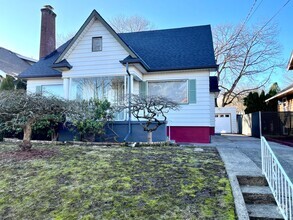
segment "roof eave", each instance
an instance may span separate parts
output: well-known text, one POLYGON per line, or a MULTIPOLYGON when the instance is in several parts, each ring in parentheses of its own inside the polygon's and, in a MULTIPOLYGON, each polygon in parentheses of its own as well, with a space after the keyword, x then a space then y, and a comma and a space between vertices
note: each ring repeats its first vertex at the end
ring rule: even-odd
POLYGON ((61 61, 61 63, 56 63, 51 66, 53 69, 63 72, 61 71, 67 71, 71 69, 72 69, 73 66, 65 59, 66 60, 61 61))
POLYGON ((272 97, 264 101, 267 102, 268 102, 274 99, 288 95, 288 93, 292 92, 293 94, 293 87, 290 88, 284 91, 279 93, 272 97))
POLYGON ((193 70, 205 69, 211 71, 217 71, 218 67, 218 65, 210 65, 212 66, 207 66, 191 67, 185 67, 187 68, 182 67, 178 68, 169 68, 155 69, 151 69, 147 72, 154 72, 167 71, 186 70, 190 70, 195 69, 193 70))
POLYGON ((40 78, 51 78, 62 77, 62 76, 61 72, 60 74, 48 75, 40 75, 26 76, 20 76, 17 78, 25 79, 40 78))
POLYGON ((73 66, 70 67, 66 66, 62 66, 60 67, 52 67, 52 69, 57 70, 62 72, 65 71, 69 71, 72 67, 73 66))
POLYGON ((125 64, 129 63, 127 64, 140 64, 147 73, 149 70, 149 68, 145 62, 139 58, 135 58, 133 59, 126 59, 118 61, 120 62, 120 63, 125 65, 125 64))

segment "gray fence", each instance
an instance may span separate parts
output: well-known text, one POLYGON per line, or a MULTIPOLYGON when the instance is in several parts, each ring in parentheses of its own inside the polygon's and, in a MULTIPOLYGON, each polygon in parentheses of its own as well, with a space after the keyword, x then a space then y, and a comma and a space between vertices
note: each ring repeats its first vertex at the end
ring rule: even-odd
POLYGON ((268 137, 288 137, 293 136, 293 112, 254 112, 254 113, 243 115, 237 115, 238 123, 239 133, 242 134, 259 138, 262 135, 268 137))
POLYGON ((242 134, 249 136, 258 137, 259 139, 260 135, 260 127, 259 112, 254 112, 254 113, 243 115, 238 115, 238 123, 239 133, 242 134))

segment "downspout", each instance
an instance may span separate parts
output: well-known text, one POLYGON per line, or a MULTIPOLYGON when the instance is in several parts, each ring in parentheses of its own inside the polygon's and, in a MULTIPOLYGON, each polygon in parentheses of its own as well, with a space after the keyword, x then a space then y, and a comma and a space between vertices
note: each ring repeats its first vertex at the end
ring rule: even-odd
POLYGON ((132 131, 131 126, 131 75, 129 71, 128 65, 128 61, 126 64, 126 71, 128 75, 128 133, 124 139, 124 142, 126 142, 130 135, 132 131))

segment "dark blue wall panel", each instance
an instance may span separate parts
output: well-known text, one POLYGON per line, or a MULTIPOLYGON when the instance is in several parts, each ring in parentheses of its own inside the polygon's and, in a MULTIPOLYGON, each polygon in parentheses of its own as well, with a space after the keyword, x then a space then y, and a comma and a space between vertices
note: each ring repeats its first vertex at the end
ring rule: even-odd
MULTIPOLYGON (((128 121, 118 121, 114 122, 110 122, 106 124, 105 129, 105 135, 96 135, 96 141, 101 142, 113 142, 117 141, 119 142, 123 142, 128 133, 128 121)), ((147 142, 147 132, 143 130, 143 128, 138 121, 132 121, 131 124, 132 131, 128 139, 127 138, 127 142, 147 142)), ((73 129, 68 129, 67 127, 61 126, 59 130, 59 134, 58 141, 71 141, 75 139, 79 140, 79 135, 77 131, 73 129)), ((162 142, 167 140, 166 124, 162 124, 164 125, 159 126, 157 130, 153 132, 153 142, 162 142)))

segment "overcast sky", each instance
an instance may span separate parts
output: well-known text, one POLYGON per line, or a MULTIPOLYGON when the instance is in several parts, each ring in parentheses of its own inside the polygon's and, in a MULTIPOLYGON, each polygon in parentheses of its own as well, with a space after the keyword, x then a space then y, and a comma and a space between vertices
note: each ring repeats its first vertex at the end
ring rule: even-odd
MULTIPOLYGON (((236 23, 243 22, 255 0, 179 0, 85 0, 39 0, 35 1, 13 0, 1 0, 0 15, 0 46, 28 57, 38 58, 39 51, 40 27, 40 9, 47 4, 52 5, 57 16, 56 21, 57 31, 57 35, 66 35, 77 31, 89 15, 93 9, 96 9, 107 22, 111 18, 121 14, 128 15, 139 15, 144 17, 151 21, 157 29, 161 29, 200 25, 209 24, 215 26, 219 24, 236 23)), ((273 22, 278 23, 280 30, 279 38, 280 42, 283 46, 283 52, 282 57, 287 62, 293 49, 293 30, 292 26, 293 16, 293 1, 290 1, 280 12, 274 19, 273 22)), ((260 4, 258 8, 250 19, 249 23, 252 24, 261 21, 268 21, 288 0, 257 0, 256 5, 260 4)), ((285 67, 279 71, 273 79, 280 82, 281 85, 285 86, 284 77, 281 76, 286 72, 285 67)), ((293 82, 293 73, 291 73, 292 77, 293 82)))

